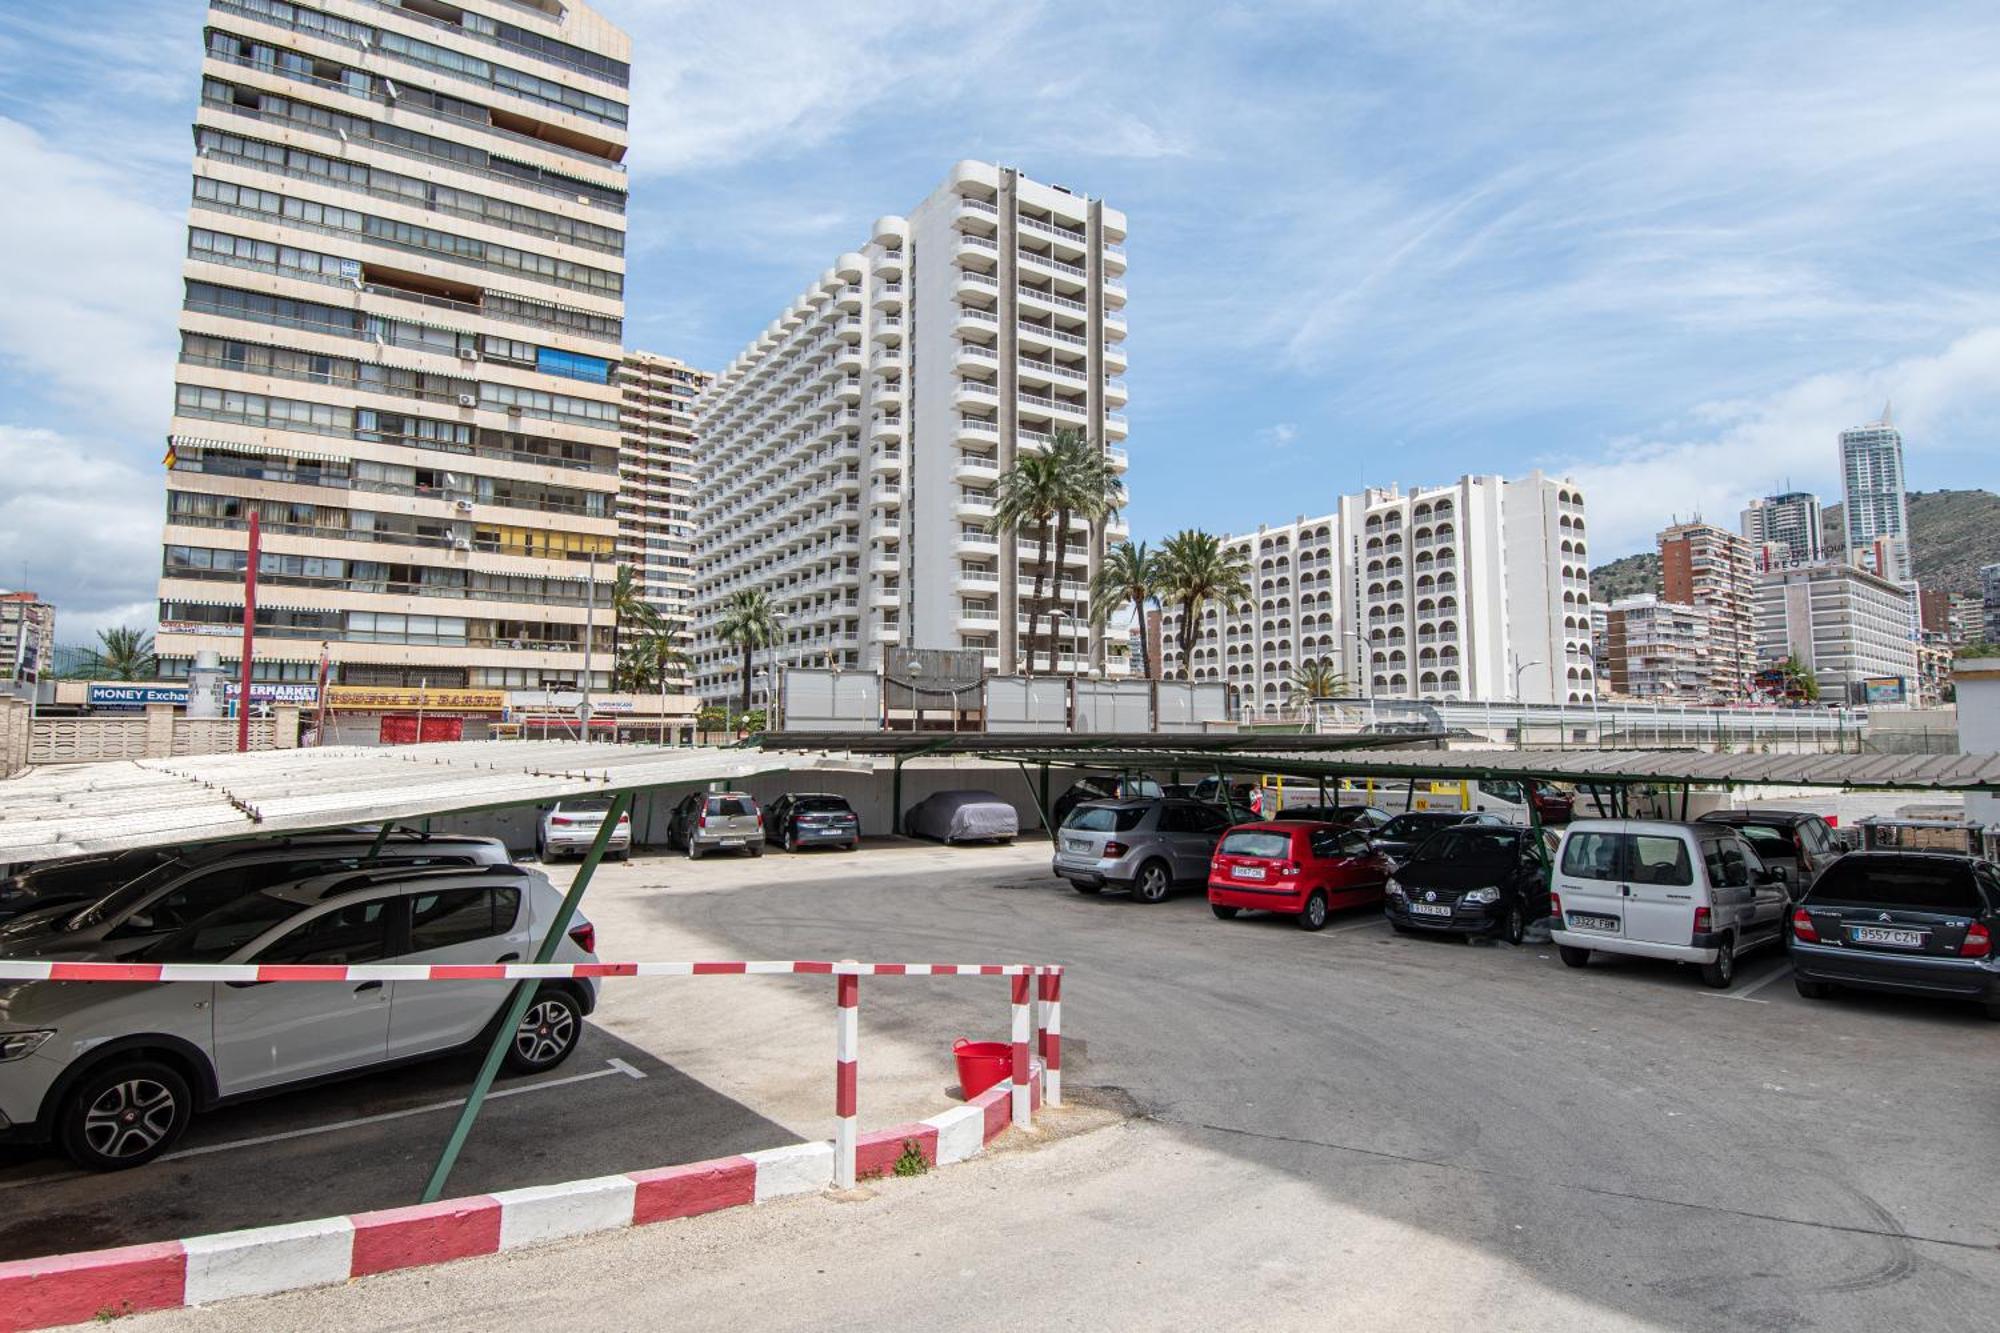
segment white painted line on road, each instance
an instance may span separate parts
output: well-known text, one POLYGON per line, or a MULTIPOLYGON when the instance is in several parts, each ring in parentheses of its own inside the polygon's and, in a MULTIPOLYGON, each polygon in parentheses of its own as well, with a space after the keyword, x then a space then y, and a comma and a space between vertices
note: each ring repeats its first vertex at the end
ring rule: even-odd
MULTIPOLYGON (((213 1154, 243 1148, 293 1140, 460 1107, 464 1105, 464 1097, 302 1129, 186 1149, 162 1155, 157 1161, 165 1162, 213 1154)), ((606 1068, 529 1085, 501 1089, 488 1093, 487 1101, 591 1081, 620 1074, 641 1081, 648 1076, 622 1059, 612 1058, 606 1061, 606 1068)), ((94 1173, 67 1172, 0 1183, 0 1191, 85 1177, 94 1173)))
POLYGON ((1788 958, 1781 961, 1778 967, 1753 984, 1726 992, 1706 991, 1701 993, 1711 998, 1736 1000, 1745 1002, 1767 1004, 1772 1001, 1750 998, 1755 992, 1789 975, 1791 970, 1788 958))
POLYGON ((1351 924, 1326 931, 1326 934, 1333 935, 1356 932, 1366 929, 1385 927, 1388 923, 1385 917, 1351 924))

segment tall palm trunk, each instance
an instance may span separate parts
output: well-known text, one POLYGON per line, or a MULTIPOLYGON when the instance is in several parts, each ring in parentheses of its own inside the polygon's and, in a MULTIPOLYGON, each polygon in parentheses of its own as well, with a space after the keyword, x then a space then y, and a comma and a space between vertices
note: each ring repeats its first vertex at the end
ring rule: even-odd
POLYGON ((1146 615, 1145 599, 1140 589, 1133 589, 1134 594, 1133 603, 1135 611, 1135 620, 1138 627, 1140 675, 1142 679, 1152 679, 1152 665, 1150 660, 1149 637, 1146 615))
MULTIPOLYGON (((1067 508, 1058 513, 1055 546, 1054 579, 1050 602, 1062 602, 1063 573, 1067 554, 1071 513, 1067 508)), ((1050 675, 1058 672, 1058 655, 1057 618, 1051 605, 1049 617, 1048 648, 1050 675)))
POLYGON ((1049 550, 1050 520, 1045 514, 1037 525, 1037 566, 1030 603, 1029 619, 1024 656, 1027 676, 1034 675, 1034 648, 1041 606, 1043 600, 1049 550))
POLYGON ((742 651, 742 712, 747 715, 752 710, 752 678, 754 647, 754 640, 747 635, 743 638, 742 651))
POLYGON ((1200 608, 1200 598, 1188 598, 1183 601, 1181 622, 1177 629, 1176 637, 1180 652, 1181 679, 1192 680, 1191 661, 1193 648, 1199 637, 1197 618, 1200 608))

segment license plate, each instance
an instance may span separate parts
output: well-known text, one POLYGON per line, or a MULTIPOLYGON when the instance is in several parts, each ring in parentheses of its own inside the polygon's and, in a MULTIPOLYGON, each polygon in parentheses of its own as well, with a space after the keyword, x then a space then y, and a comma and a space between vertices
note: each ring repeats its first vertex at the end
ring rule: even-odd
POLYGON ((1912 948, 1923 948, 1925 937, 1922 931, 1862 926, 1850 928, 1854 942, 1865 944, 1876 944, 1912 948))
POLYGON ((1448 917, 1453 914, 1453 907, 1442 905, 1414 903, 1409 906, 1412 913, 1418 915, 1440 917, 1448 917))
POLYGON ((1619 919, 1614 917, 1569 913, 1567 919, 1570 925, 1575 928, 1598 931, 1613 932, 1619 930, 1619 919))
POLYGON ((1250 866, 1238 865, 1232 867, 1231 872, 1234 878, 1253 880, 1264 880, 1268 876, 1265 868, 1258 866, 1250 866))
POLYGON ((725 837, 720 840, 719 845, 723 847, 737 847, 743 845, 743 840, 740 838, 725 837))
POLYGON ((1065 849, 1074 852, 1090 852, 1093 848, 1087 840, 1075 839, 1066 839, 1064 843, 1065 849))

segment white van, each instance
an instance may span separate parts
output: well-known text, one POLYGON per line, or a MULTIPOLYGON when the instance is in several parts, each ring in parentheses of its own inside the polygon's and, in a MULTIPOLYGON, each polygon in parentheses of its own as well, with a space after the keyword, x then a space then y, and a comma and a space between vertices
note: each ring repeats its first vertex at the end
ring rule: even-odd
POLYGON ((1572 822, 1563 835, 1552 883, 1552 936, 1566 965, 1583 968, 1594 950, 1699 964, 1706 984, 1723 989, 1732 984, 1737 956, 1755 947, 1782 943, 1790 906, 1782 876, 1764 866, 1746 840, 1726 824, 1591 819, 1572 822))

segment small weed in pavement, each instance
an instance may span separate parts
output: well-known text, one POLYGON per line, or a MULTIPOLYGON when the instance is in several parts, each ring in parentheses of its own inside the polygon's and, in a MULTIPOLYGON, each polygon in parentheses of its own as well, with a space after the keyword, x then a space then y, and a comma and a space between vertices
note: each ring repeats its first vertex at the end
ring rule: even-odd
POLYGON ((893 1174, 897 1177, 911 1177, 923 1175, 930 1169, 930 1164, 924 1156, 920 1145, 914 1138, 904 1141, 903 1150, 893 1167, 893 1174))

